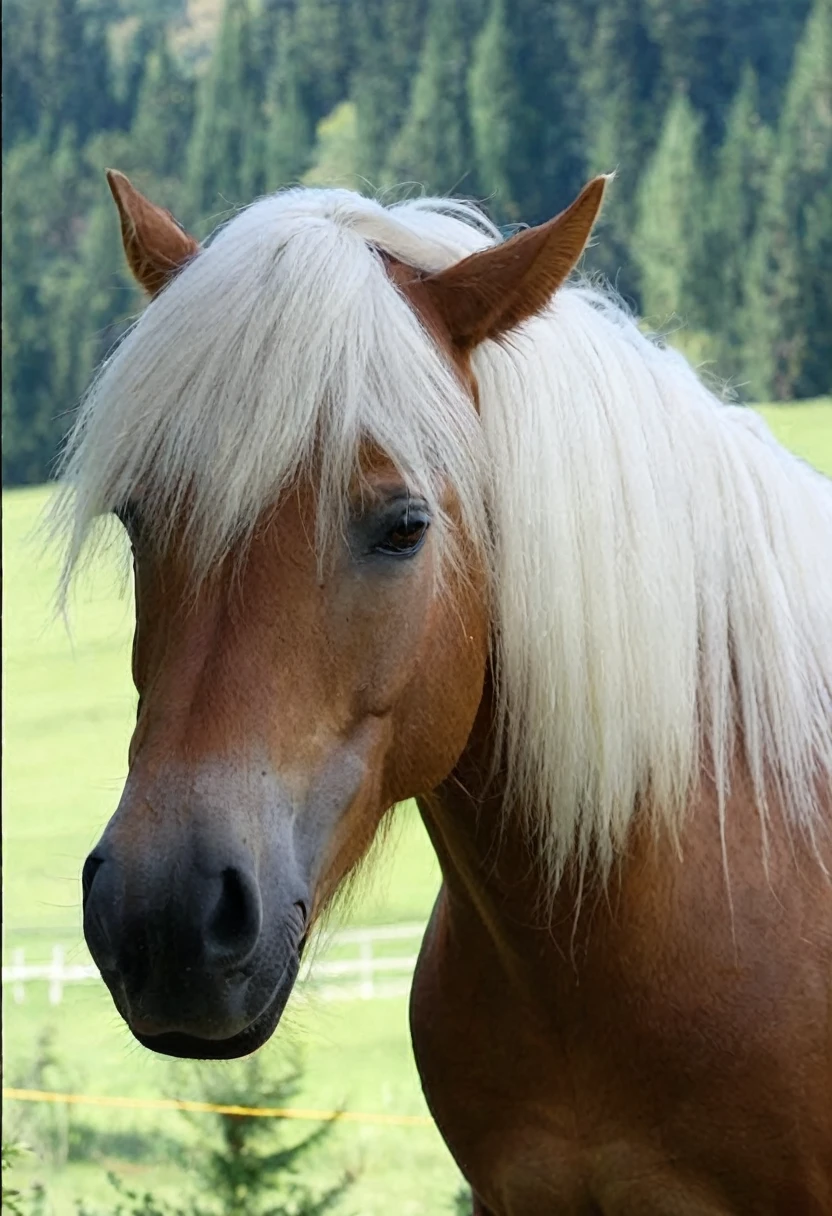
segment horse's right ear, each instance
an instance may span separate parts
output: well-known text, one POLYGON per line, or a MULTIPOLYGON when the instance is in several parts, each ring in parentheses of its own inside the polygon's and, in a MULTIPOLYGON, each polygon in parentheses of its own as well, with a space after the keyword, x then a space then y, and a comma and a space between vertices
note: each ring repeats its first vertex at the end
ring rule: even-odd
POLYGON ((520 232, 506 241, 475 253, 441 272, 428 276, 424 281, 435 310, 443 320, 453 342, 460 350, 470 350, 487 339, 498 339, 543 310, 577 264, 587 242, 600 209, 608 177, 600 175, 588 183, 570 206, 548 222, 520 232))
POLYGON ((199 249, 199 242, 183 230, 170 212, 152 203, 136 189, 125 175, 116 170, 106 170, 107 180, 119 213, 124 250, 129 267, 140 286, 152 297, 158 294, 166 284, 199 249))

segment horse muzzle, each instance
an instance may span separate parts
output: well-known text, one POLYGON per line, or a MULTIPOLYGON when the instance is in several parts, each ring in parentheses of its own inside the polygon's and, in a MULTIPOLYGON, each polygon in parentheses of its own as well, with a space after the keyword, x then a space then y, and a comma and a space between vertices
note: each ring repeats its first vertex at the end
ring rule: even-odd
POLYGON ((218 834, 193 828, 173 841, 168 830, 144 836, 144 845, 122 829, 116 816, 85 863, 82 877, 85 938, 121 1016, 140 1043, 152 1050, 172 1056, 211 1059, 236 1058, 258 1049, 274 1032, 297 977, 307 930, 310 897, 291 845, 291 835, 281 834, 256 854, 218 834))

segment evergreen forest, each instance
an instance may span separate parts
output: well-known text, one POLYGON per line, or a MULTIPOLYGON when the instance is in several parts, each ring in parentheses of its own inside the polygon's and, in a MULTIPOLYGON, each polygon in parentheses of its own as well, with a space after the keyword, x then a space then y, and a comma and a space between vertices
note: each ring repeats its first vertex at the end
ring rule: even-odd
POLYGON ((586 266, 610 279, 627 302, 744 400, 792 400, 832 393, 832 0, 5 0, 3 27, 3 463, 6 485, 44 481, 50 474, 67 424, 91 373, 142 305, 122 261, 117 221, 102 170, 116 166, 200 238, 253 197, 288 184, 345 185, 395 198, 410 190, 476 198, 502 226, 541 222, 569 203, 586 179, 597 172, 618 171, 586 266))

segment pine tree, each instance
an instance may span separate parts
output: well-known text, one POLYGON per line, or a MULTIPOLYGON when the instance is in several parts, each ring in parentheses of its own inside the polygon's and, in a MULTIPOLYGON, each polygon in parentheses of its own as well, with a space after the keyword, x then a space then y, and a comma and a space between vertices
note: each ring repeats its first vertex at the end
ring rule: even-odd
POLYGON ((348 88, 352 48, 351 5, 348 0, 297 0, 294 16, 294 42, 298 76, 304 110, 313 125, 332 111, 335 105, 345 98, 348 88))
POLYGON ((21 142, 4 157, 2 273, 4 288, 3 327, 3 467, 12 482, 45 480, 51 468, 57 447, 68 425, 67 413, 75 403, 78 379, 69 380, 57 352, 62 345, 71 348, 61 310, 65 286, 75 267, 78 218, 84 211, 83 166, 72 127, 65 129, 56 148, 50 153, 50 133, 44 130, 35 140, 21 142))
POLYGON ((582 101, 578 67, 571 50, 572 37, 566 23, 571 11, 568 5, 541 4, 538 0, 509 0, 504 9, 506 55, 514 89, 511 122, 511 197, 522 219, 533 224, 547 219, 572 201, 582 185, 585 172, 581 144, 582 101))
POLYGON ((738 0, 648 0, 651 33, 661 50, 663 86, 659 102, 663 105, 675 89, 684 89, 703 120, 703 138, 708 148, 718 145, 724 134, 724 125, 743 65, 748 62, 765 86, 760 101, 763 120, 770 124, 779 114, 795 48, 810 9, 811 0, 738 0))
POLYGON ((83 9, 84 23, 83 78, 75 83, 82 98, 82 120, 78 126, 79 137, 83 143, 93 134, 119 127, 120 116, 114 90, 113 67, 109 49, 108 28, 112 15, 106 0, 88 0, 83 9))
POLYGON ((515 194, 514 142, 519 122, 519 99, 514 69, 511 34, 506 21, 506 0, 493 0, 490 14, 474 45, 469 81, 470 114, 477 181, 481 191, 489 200, 490 208, 503 220, 516 221, 522 218, 515 194))
POLYGON ((42 116, 41 67, 42 10, 26 0, 7 0, 4 7, 2 25, 2 56, 3 60, 2 91, 3 95, 2 118, 3 146, 7 151, 20 139, 34 136, 38 129, 42 116))
POLYGON ((299 79, 299 68, 292 21, 288 12, 279 14, 277 26, 277 44, 276 59, 267 84, 266 121, 263 137, 263 188, 271 190, 298 182, 309 166, 314 139, 314 127, 305 106, 299 79))
POLYGON ((418 72, 414 80, 408 115, 391 151, 389 167, 393 178, 419 181, 431 192, 445 193, 472 187, 473 157, 467 103, 468 52, 462 0, 432 0, 427 17, 425 40, 418 72))
POLYGON ((753 69, 747 64, 728 118, 725 138, 716 160, 716 175, 707 213, 707 259, 708 327, 715 337, 715 348, 720 374, 733 379, 742 366, 742 333, 746 270, 771 161, 773 135, 760 119, 758 82, 753 69))
POLYGON ((357 170, 375 184, 381 183, 393 143, 406 117, 413 80, 418 69, 426 14, 425 0, 354 0, 355 40, 355 62, 350 91, 355 106, 358 156, 357 170))
POLYGON ((2 314, 2 347, 3 481, 14 484, 44 480, 47 472, 48 455, 57 440, 50 390, 51 357, 50 334, 44 323, 41 287, 48 256, 49 222, 45 212, 43 190, 48 190, 45 171, 50 164, 45 138, 21 141, 4 155, 2 274, 4 294, 2 314))
POLYGON ((224 206, 236 206, 248 201, 244 170, 247 154, 247 144, 259 120, 259 108, 255 90, 256 73, 253 68, 252 21, 248 0, 226 0, 209 71, 198 98, 194 130, 188 153, 188 190, 192 207, 201 214, 213 213, 224 206))
MULTIPOLYGON (((325 1120, 300 1139, 285 1140, 286 1127, 284 1121, 223 1114, 210 1115, 207 1131, 205 1115, 200 1116, 198 1153, 200 1189, 214 1202, 218 1201, 224 1216, 318 1216, 331 1211, 352 1185, 353 1177, 347 1172, 326 1188, 308 1186, 301 1171, 309 1153, 332 1133, 333 1123, 325 1120)), ((201 1077, 201 1098, 214 1106, 290 1107, 300 1088, 302 1074, 297 1067, 275 1078, 266 1072, 263 1055, 255 1055, 243 1061, 237 1074, 216 1074, 209 1080, 206 1073, 201 1077)), ((197 1200, 197 1212, 204 1211, 197 1200)))
POLYGON ((185 160, 193 118, 194 94, 192 81, 186 77, 170 50, 165 29, 159 29, 156 44, 147 56, 144 74, 138 95, 135 118, 131 131, 131 141, 136 159, 143 169, 161 177, 178 174, 185 160))
POLYGON ((480 190, 487 195, 494 194, 494 207, 500 218, 542 222, 569 203, 583 184, 584 165, 580 148, 581 106, 578 65, 570 49, 574 41, 576 12, 570 5, 542 5, 533 0, 492 0, 488 18, 476 42, 469 81, 471 116, 480 190))
POLYGON ((677 312, 696 325, 701 325, 702 317, 699 302, 704 245, 705 192, 701 169, 701 122, 684 93, 678 93, 669 107, 657 148, 646 168, 638 192, 638 213, 633 240, 633 252, 640 274, 644 314, 654 321, 664 323, 677 312))
POLYGON ((73 126, 81 143, 92 132, 110 124, 116 113, 112 100, 108 54, 100 25, 87 17, 77 0, 42 0, 38 38, 39 54, 37 93, 42 125, 51 148, 57 146, 64 128, 73 126))
POLYGON ((124 130, 130 130, 135 122, 141 89, 146 72, 148 58, 158 46, 163 28, 158 21, 146 16, 137 26, 124 51, 117 75, 115 91, 119 111, 120 125, 124 130))
POLYGON ((251 22, 252 36, 251 72, 253 89, 258 97, 265 98, 269 74, 273 68, 276 55, 278 26, 284 15, 291 15, 295 6, 295 0, 258 0, 253 9, 251 22))
POLYGON ((798 49, 777 135, 777 145, 747 275, 746 364, 753 389, 763 398, 809 397, 832 391, 832 111, 832 0, 816 0, 798 49))
POLYGON ((103 195, 88 213, 67 273, 45 295, 45 302, 53 319, 51 392, 63 418, 77 405, 94 370, 111 348, 140 304, 139 293, 125 266, 118 220, 111 199, 103 195))
POLYGON ((588 252, 587 263, 593 269, 601 271, 629 295, 637 290, 637 273, 629 251, 636 220, 638 179, 659 135, 655 100, 660 72, 658 49, 648 34, 645 0, 604 0, 598 8, 582 78, 586 96, 585 141, 588 174, 616 172, 615 183, 604 214, 600 241, 588 252))
POLYGON ((246 139, 240 175, 241 194, 248 199, 257 197, 266 192, 272 184, 272 175, 267 162, 269 155, 269 129, 274 110, 274 78, 286 29, 291 27, 297 0, 260 0, 252 11, 249 72, 248 78, 253 104, 255 119, 246 139))

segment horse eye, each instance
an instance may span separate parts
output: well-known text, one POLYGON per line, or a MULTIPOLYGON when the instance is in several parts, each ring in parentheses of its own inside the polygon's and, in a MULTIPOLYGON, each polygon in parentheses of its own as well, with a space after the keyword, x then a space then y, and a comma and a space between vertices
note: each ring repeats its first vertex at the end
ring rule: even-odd
POLYGON ((375 547, 375 552, 383 555, 400 557, 413 555, 421 546, 427 533, 430 522, 426 514, 421 511, 408 510, 375 547))

